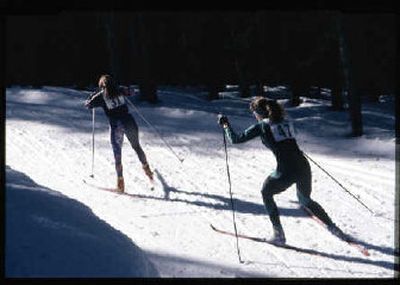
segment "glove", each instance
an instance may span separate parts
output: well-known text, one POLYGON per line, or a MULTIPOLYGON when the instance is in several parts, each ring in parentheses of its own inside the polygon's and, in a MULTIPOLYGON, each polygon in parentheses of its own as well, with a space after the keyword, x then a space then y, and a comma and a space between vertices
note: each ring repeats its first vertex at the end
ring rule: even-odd
POLYGON ((90 94, 84 103, 84 106, 89 109, 91 109, 97 106, 98 100, 97 98, 101 95, 101 91, 98 91, 98 90, 90 94))
POLYGON ((223 126, 229 125, 229 122, 227 116, 220 114, 218 116, 218 123, 219 125, 225 127, 223 126))
POLYGON ((90 103, 91 103, 91 100, 86 100, 84 104, 85 107, 89 109, 92 109, 93 108, 90 103))

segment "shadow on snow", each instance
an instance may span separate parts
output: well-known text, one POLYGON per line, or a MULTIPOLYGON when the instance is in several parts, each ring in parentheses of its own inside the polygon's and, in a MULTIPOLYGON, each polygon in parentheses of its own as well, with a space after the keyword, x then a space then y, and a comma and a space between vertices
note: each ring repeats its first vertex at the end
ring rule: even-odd
POLYGON ((146 256, 129 238, 94 215, 90 208, 51 189, 40 186, 24 174, 6 166, 6 197, 5 276, 10 277, 153 277, 158 276, 158 272, 146 256))

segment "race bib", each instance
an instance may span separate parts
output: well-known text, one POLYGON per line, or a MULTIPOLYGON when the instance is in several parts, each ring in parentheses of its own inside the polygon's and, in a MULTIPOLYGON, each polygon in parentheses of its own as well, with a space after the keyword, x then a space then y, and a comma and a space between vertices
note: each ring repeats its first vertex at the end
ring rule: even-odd
POLYGON ((293 124, 289 121, 285 122, 284 122, 277 124, 270 124, 270 128, 273 136, 276 142, 279 142, 288 139, 294 139, 295 137, 295 133, 293 124))
POLYGON ((113 98, 108 98, 107 96, 103 96, 105 102, 108 109, 114 109, 121 106, 125 104, 125 100, 124 96, 120 95, 113 98))

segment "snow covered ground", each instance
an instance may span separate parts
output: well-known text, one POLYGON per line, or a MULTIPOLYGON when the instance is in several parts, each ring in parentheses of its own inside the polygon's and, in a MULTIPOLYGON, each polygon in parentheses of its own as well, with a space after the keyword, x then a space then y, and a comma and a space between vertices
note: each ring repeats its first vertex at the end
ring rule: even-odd
MULTIPOLYGON (((363 109, 365 136, 351 139, 348 112, 328 112, 329 101, 308 98, 299 108, 286 108, 298 128, 298 144, 310 157, 321 165, 376 213, 371 213, 313 164, 313 198, 320 203, 343 230, 361 241, 371 254, 367 257, 333 236, 299 209, 294 186, 276 197, 288 244, 318 252, 314 256, 243 239, 238 241, 244 264, 238 262, 235 238, 214 232, 209 224, 233 232, 232 214, 226 172, 222 132, 216 123, 216 113, 221 112, 227 114, 235 130, 242 130, 254 122, 248 110, 248 101, 229 96, 213 102, 205 101, 200 93, 163 88, 159 92, 160 104, 154 105, 133 101, 146 119, 153 124, 178 155, 185 160, 181 163, 153 130, 131 109, 140 127, 140 139, 151 166, 156 169, 157 183, 155 190, 151 191, 135 153, 125 138, 123 150, 124 171, 127 195, 120 195, 100 190, 83 183, 83 179, 104 187, 114 187, 116 180, 106 118, 102 110, 96 110, 95 155, 94 179, 89 178, 91 171, 91 112, 82 107, 88 93, 66 88, 52 87, 37 89, 14 87, 6 90, 6 250, 5 255, 6 277, 191 277, 348 278, 392 278, 398 275, 398 256, 395 252, 396 226, 395 178, 394 103, 391 97, 383 97, 381 104, 364 104, 363 109)), ((271 226, 263 205, 260 191, 262 183, 275 166, 273 154, 256 139, 247 143, 228 147, 236 220, 239 233, 260 237, 270 237, 271 226)))

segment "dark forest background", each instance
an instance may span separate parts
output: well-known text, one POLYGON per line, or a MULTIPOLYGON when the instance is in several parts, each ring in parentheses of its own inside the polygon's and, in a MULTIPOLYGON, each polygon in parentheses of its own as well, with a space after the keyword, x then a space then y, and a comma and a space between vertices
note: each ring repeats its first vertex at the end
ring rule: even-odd
POLYGON ((109 73, 115 76, 121 84, 138 84, 144 100, 157 103, 157 85, 202 86, 208 91, 210 101, 216 99, 227 84, 239 85, 241 96, 246 97, 255 94, 265 95, 263 86, 287 85, 291 91, 291 104, 295 106, 301 103, 300 96, 307 96, 312 92, 320 92, 321 88, 331 89, 332 110, 343 110, 345 98, 348 103, 354 135, 362 135, 361 106, 363 100, 378 102, 380 94, 395 94, 397 51, 397 19, 395 14, 378 12, 344 13, 339 10, 283 11, 277 10, 231 11, 82 11, 65 10, 45 15, 6 15, 6 85, 31 85, 37 87, 45 85, 72 86, 83 89, 96 85, 99 75, 109 73))

